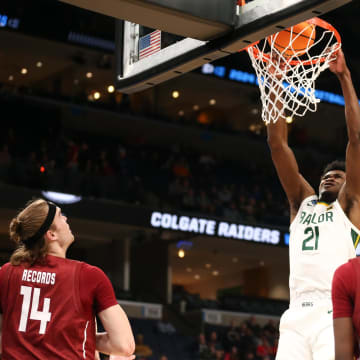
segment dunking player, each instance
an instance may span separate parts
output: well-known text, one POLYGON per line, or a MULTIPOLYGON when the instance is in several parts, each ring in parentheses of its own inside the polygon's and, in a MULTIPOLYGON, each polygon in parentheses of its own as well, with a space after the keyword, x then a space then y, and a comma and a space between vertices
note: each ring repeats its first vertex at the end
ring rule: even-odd
POLYGON ((360 337, 360 258, 355 258, 340 266, 335 272, 332 285, 333 316, 334 320, 335 352, 335 360, 352 360, 359 355, 359 346, 358 341, 360 337))
POLYGON ((9 263, 5 264, 0 271, 0 306, 2 321, 2 359, 8 360, 23 359, 29 360, 58 359, 87 359, 94 360, 96 350, 106 354, 112 353, 125 356, 125 359, 133 359, 134 339, 127 316, 117 303, 110 281, 100 269, 85 263, 66 259, 66 252, 74 238, 66 219, 58 206, 39 198, 27 205, 10 223, 10 238, 17 243, 17 248, 12 255, 9 263), (96 334, 94 318, 97 313, 106 331, 105 333, 96 334))
MULTIPOLYGON (((290 266, 290 307, 282 316, 280 324, 280 339, 276 360, 327 360, 334 359, 334 350, 331 293, 331 284, 333 275, 337 267, 355 256, 355 242, 360 224, 360 113, 358 101, 342 51, 338 50, 336 59, 330 63, 330 69, 337 77, 340 82, 345 100, 345 115, 349 141, 346 150, 346 168, 339 162, 333 162, 326 167, 321 178, 318 197, 308 182, 301 175, 294 155, 287 143, 287 131, 284 117, 268 125, 268 142, 275 167, 290 204, 290 242, 289 246, 290 266)), ((279 100, 276 105, 279 109, 282 105, 279 100)))

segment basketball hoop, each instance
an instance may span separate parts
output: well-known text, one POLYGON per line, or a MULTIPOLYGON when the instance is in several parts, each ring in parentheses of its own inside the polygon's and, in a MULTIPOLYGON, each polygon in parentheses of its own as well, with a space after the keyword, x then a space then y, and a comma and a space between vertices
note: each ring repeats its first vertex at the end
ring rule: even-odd
POLYGON ((315 87, 315 81, 323 70, 327 69, 330 62, 336 58, 336 52, 341 46, 341 38, 337 30, 327 22, 315 17, 305 22, 284 30, 252 44, 246 48, 256 72, 261 95, 262 107, 262 118, 265 123, 276 122, 286 110, 287 116, 304 116, 307 111, 315 112, 320 101, 316 98, 315 87), (280 101, 283 106, 276 106, 280 101))

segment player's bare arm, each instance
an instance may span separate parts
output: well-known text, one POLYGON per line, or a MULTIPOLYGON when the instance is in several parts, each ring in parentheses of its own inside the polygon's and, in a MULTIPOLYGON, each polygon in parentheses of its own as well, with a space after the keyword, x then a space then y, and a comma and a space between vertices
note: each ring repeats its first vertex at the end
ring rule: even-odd
POLYGON ((334 321, 335 348, 335 360, 354 360, 354 333, 352 319, 348 317, 344 318, 335 318, 334 321))
POLYGON ((133 359, 132 355, 135 350, 135 341, 128 318, 122 308, 118 305, 114 305, 100 312, 98 315, 106 332, 96 334, 96 349, 100 352, 105 354, 120 355, 126 358, 133 359))
POLYGON ((330 63, 330 69, 339 79, 345 101, 345 113, 348 137, 348 143, 346 151, 346 181, 339 194, 339 201, 349 218, 355 226, 360 227, 360 109, 358 99, 352 82, 351 75, 346 63, 342 50, 337 51, 337 57, 334 61, 330 63))
MULTIPOLYGON (((299 172, 299 168, 294 153, 288 145, 287 136, 287 128, 284 111, 282 116, 280 117, 276 123, 270 122, 267 127, 268 142, 271 152, 272 159, 281 183, 286 194, 290 205, 290 222, 294 219, 302 201, 307 197, 315 194, 315 191, 299 172)), ((272 100, 277 108, 280 109, 284 106, 281 101, 274 101, 275 96, 272 96, 272 100)), ((268 70, 271 72, 277 71, 273 67, 268 70)), ((282 89, 277 89, 278 93, 282 89)))

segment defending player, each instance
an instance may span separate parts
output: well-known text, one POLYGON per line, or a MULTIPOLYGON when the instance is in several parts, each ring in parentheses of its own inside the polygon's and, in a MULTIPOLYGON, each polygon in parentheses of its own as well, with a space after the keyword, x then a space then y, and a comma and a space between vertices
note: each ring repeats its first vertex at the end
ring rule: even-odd
POLYGON ((10 222, 10 238, 17 243, 17 248, 12 255, 10 261, 0 269, 0 308, 2 315, 2 359, 8 360, 17 359, 62 359, 66 360, 87 359, 94 360, 95 349, 103 353, 123 355, 128 359, 133 359, 134 339, 127 316, 117 303, 110 281, 100 269, 82 262, 66 259, 66 252, 74 238, 66 219, 58 206, 40 199, 32 202, 10 222), (96 334, 95 321, 97 313, 106 331, 105 333, 96 334))
MULTIPOLYGON (((290 268, 290 307, 282 316, 280 324, 280 339, 276 360, 309 360, 327 360, 334 359, 333 324, 332 318, 331 285, 333 275, 337 267, 355 256, 355 240, 360 227, 360 113, 358 101, 344 57, 343 52, 339 49, 336 60, 330 63, 330 69, 339 79, 345 100, 345 115, 349 141, 346 150, 346 170, 339 162, 335 162, 325 169, 319 188, 319 196, 316 196, 315 191, 301 175, 294 155, 287 143, 287 126, 283 117, 275 123, 271 123, 267 128, 268 134, 268 142, 275 167, 290 204, 290 242, 289 246, 290 268)), ((276 105, 279 109, 282 105, 280 101, 276 105)))
POLYGON ((345 264, 341 265, 336 271, 333 278, 332 289, 333 312, 334 324, 335 348, 335 360, 353 360, 355 356, 359 356, 359 347, 358 340, 360 337, 360 258, 351 259, 351 260, 345 264))

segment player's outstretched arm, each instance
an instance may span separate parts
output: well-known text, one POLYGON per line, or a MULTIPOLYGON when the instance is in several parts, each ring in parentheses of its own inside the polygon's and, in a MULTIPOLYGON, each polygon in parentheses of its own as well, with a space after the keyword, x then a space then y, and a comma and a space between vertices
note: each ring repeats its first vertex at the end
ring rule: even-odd
MULTIPOLYGON (((287 127, 283 110, 283 105, 281 100, 277 98, 281 92, 280 86, 274 84, 270 104, 269 113, 275 111, 270 108, 275 105, 283 114, 277 121, 276 123, 270 122, 267 127, 267 139, 271 152, 272 159, 281 183, 286 194, 290 204, 291 220, 295 217, 302 200, 311 195, 315 194, 315 192, 308 182, 305 180, 299 172, 299 168, 294 154, 288 145, 287 134, 287 127)), ((276 71, 273 67, 268 70, 272 72, 276 71)))
POLYGON ((135 343, 134 338, 128 318, 120 305, 114 305, 102 311, 98 314, 106 333, 96 333, 96 349, 100 352, 105 354, 120 355, 132 360, 135 349, 135 343))
MULTIPOLYGON (((329 64, 330 69, 338 78, 341 85, 343 94, 345 101, 345 113, 348 137, 348 143, 346 153, 346 183, 344 189, 340 195, 340 201, 346 201, 347 198, 351 198, 351 201, 354 201, 356 206, 360 208, 360 109, 358 99, 352 82, 351 75, 346 63, 344 55, 340 48, 336 54, 337 58, 329 64)), ((355 225, 360 225, 360 221, 358 221, 355 225)))

